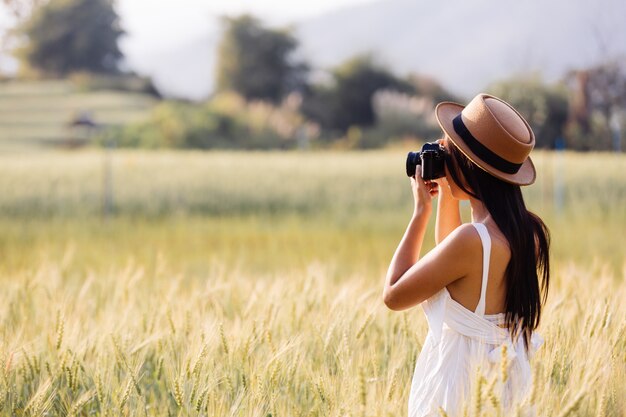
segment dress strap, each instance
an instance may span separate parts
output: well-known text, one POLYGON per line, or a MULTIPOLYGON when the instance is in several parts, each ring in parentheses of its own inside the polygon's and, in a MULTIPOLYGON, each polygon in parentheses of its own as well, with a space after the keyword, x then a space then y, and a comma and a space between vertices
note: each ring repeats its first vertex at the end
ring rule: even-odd
POLYGON ((479 301, 475 311, 476 315, 482 316, 485 314, 486 292, 488 279, 491 245, 491 239, 485 225, 481 223, 471 223, 476 229, 479 234, 481 240, 483 252, 483 263, 482 272, 481 291, 479 301))

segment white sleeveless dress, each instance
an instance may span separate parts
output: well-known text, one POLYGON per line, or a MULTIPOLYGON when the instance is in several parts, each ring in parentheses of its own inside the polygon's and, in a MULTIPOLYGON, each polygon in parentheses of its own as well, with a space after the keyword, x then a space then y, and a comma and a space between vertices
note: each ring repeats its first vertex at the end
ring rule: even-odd
MULTIPOLYGON (((421 304, 428 320, 429 330, 423 346, 416 363, 411 386, 408 408, 409 417, 441 416, 440 407, 451 417, 462 414, 464 406, 472 394, 470 384, 476 373, 477 366, 485 374, 501 371, 502 345, 507 344, 506 356, 508 365, 506 382, 499 385, 499 396, 505 409, 513 405, 525 396, 531 384, 532 373, 522 337, 513 346, 508 330, 497 325, 504 323, 504 314, 485 315, 485 299, 488 277, 491 246, 491 240, 486 227, 481 223, 472 223, 478 232, 481 239, 483 251, 483 268, 480 299, 475 311, 469 310, 451 298, 446 287, 421 304)), ((531 339, 530 354, 534 352, 544 340, 535 332, 531 339)))

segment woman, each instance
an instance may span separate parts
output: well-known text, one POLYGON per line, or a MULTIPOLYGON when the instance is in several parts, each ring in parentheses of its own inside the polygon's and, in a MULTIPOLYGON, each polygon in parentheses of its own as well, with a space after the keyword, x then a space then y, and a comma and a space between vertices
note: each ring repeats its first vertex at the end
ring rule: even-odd
POLYGON ((421 303, 428 319, 429 331, 415 366, 409 401, 409 416, 461 415, 472 392, 471 384, 479 371, 484 375, 496 370, 501 374, 494 381, 500 403, 506 409, 526 396, 531 382, 531 371, 528 359, 541 342, 536 332, 549 284, 549 232, 542 220, 526 209, 520 187, 534 183, 536 173, 529 155, 535 141, 532 129, 520 114, 507 103, 491 95, 479 94, 465 107, 456 103, 442 102, 436 108, 436 117, 446 137, 439 141, 445 152, 445 177, 431 182, 422 181, 419 165, 411 182, 415 205, 413 215, 388 269, 383 296, 385 304, 392 310, 404 310, 421 303), (435 236, 436 246, 423 257, 419 256, 434 197, 438 196, 435 236), (472 223, 462 224, 459 212, 459 200, 470 200, 472 223))

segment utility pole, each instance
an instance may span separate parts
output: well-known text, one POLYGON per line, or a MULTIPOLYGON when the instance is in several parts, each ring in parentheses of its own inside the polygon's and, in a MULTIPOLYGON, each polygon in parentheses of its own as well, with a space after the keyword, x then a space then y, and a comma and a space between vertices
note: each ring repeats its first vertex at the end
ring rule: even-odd
POLYGON ((114 140, 111 138, 106 141, 104 153, 103 170, 103 216, 105 220, 109 218, 113 210, 113 183, 112 160, 114 144, 114 140))
POLYGON ((622 118, 622 114, 623 114, 621 110, 617 110, 612 112, 611 118, 609 122, 610 128, 612 134, 613 150, 616 152, 621 152, 622 148, 621 149, 622 118))

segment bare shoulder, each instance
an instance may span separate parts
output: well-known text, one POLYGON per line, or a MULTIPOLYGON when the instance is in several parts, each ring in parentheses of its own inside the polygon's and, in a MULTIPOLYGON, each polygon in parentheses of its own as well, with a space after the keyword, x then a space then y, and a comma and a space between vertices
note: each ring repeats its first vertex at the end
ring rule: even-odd
POLYGON ((450 238, 449 242, 441 242, 441 244, 446 244, 448 248, 443 249, 445 258, 454 265, 458 279, 450 282, 446 284, 451 295, 455 300, 460 301, 462 297, 454 291, 457 288, 464 288, 468 281, 473 282, 475 277, 481 277, 476 271, 482 268, 482 244, 480 236, 475 227, 470 223, 465 223, 460 225, 451 233, 447 236, 450 238))
POLYGON ((480 258, 482 251, 482 244, 478 233, 474 226, 470 223, 465 223, 460 225, 455 229, 429 253, 425 257, 435 260, 439 263, 444 264, 449 268, 453 269, 455 274, 460 278, 466 274, 477 265, 475 260, 480 258))
POLYGON ((474 226, 470 223, 462 223, 455 229, 449 235, 456 235, 466 239, 469 238, 479 238, 478 232, 474 226))
POLYGON ((482 250, 482 246, 479 234, 474 226, 470 223, 463 223, 451 232, 439 245, 443 245, 446 252, 451 252, 459 254, 473 255, 477 252, 482 250))

